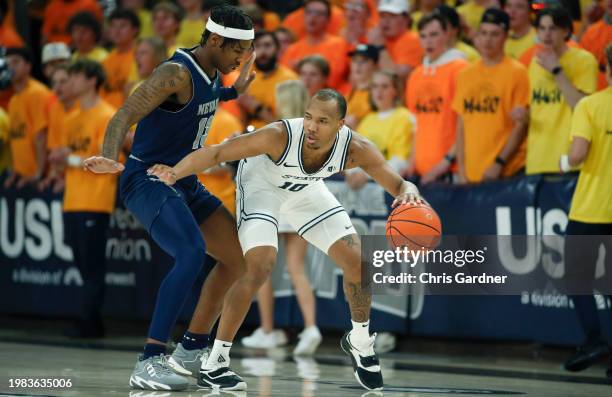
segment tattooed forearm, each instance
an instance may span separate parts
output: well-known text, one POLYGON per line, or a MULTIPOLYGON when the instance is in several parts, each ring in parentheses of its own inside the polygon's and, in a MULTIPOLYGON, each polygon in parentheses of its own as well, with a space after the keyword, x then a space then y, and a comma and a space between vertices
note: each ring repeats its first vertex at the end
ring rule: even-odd
POLYGON ((360 283, 353 283, 345 280, 344 287, 345 296, 349 302, 352 320, 358 322, 364 322, 368 320, 370 316, 371 298, 371 290, 368 286, 364 286, 360 283))
POLYGON ((184 66, 174 63, 165 63, 155 69, 150 78, 144 81, 126 101, 109 122, 105 136, 102 156, 116 160, 118 156, 126 134, 131 126, 139 121, 163 102, 170 96, 184 90, 191 90, 191 79, 188 71, 184 66))

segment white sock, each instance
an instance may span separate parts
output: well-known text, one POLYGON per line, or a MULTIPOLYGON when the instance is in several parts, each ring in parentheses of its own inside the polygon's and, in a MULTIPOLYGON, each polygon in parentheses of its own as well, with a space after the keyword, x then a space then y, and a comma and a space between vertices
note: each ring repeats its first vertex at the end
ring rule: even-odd
POLYGON ((215 339, 214 343, 207 361, 203 364, 202 368, 207 369, 212 369, 222 367, 228 367, 230 363, 230 356, 229 354, 232 344, 231 342, 228 342, 217 339, 215 339))
POLYGON ((352 326, 352 330, 350 333, 350 341, 357 347, 367 345, 370 337, 369 330, 369 320, 365 322, 356 322, 351 320, 352 326))

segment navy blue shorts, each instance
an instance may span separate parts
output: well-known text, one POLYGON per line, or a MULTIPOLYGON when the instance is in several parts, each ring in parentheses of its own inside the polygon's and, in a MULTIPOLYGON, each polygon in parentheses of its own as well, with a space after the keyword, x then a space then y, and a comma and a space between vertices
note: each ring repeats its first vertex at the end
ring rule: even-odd
POLYGON ((205 189, 195 175, 180 180, 172 186, 168 186, 152 175, 147 175, 147 169, 153 165, 139 161, 133 158, 129 158, 120 178, 120 196, 125 205, 140 222, 150 234, 152 224, 159 214, 161 208, 168 199, 179 199, 183 201, 192 213, 197 223, 200 224, 221 205, 221 201, 205 189))

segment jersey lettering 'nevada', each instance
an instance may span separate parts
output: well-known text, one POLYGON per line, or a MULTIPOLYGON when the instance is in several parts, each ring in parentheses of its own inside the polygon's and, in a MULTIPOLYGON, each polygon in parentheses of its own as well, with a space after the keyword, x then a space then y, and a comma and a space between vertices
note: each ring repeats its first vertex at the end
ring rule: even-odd
POLYGON ((310 173, 306 172, 302 160, 302 149, 305 139, 303 117, 294 119, 282 120, 288 136, 287 144, 280 158, 276 162, 264 155, 249 158, 241 161, 237 177, 239 185, 243 179, 246 183, 253 178, 262 179, 278 188, 292 192, 300 191, 309 186, 316 184, 323 184, 322 180, 343 170, 352 136, 352 131, 347 126, 343 126, 337 133, 331 153, 325 162, 317 171, 310 173))
POLYGON ((147 163, 154 163, 158 162, 170 165, 174 165, 193 150, 197 149, 203 146, 220 98, 221 88, 218 71, 214 79, 210 79, 198 64, 196 58, 189 49, 178 49, 168 61, 182 64, 189 70, 192 82, 192 97, 188 103, 179 107, 170 105, 166 102, 155 109, 141 120, 137 125, 132 152, 132 157, 147 163))

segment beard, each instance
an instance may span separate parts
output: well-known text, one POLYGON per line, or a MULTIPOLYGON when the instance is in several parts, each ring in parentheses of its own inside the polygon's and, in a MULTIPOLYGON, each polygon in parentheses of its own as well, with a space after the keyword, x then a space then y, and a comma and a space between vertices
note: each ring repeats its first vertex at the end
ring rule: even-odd
POLYGON ((272 57, 266 61, 261 61, 260 59, 256 59, 255 63, 258 70, 262 71, 263 72, 269 72, 275 69, 276 65, 277 65, 277 61, 276 57, 272 57))

